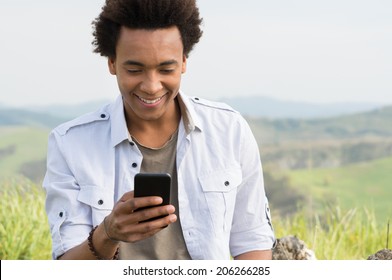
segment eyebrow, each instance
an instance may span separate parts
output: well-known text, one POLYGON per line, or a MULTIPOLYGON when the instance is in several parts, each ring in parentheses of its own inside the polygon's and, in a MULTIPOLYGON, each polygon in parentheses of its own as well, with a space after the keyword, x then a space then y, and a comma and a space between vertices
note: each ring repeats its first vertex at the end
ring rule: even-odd
MULTIPOLYGON (((138 66, 142 67, 146 66, 142 63, 137 61, 130 60, 128 60, 124 62, 123 65, 132 66, 138 66)), ((162 62, 157 66, 161 67, 159 66, 165 66, 174 65, 178 64, 177 60, 173 59, 162 62)))

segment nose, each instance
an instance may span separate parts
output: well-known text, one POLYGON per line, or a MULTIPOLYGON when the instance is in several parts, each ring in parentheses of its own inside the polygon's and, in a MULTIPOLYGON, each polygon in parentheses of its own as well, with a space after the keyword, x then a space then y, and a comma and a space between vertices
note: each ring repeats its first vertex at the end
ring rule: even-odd
POLYGON ((140 90, 147 94, 152 95, 159 93, 163 88, 162 82, 161 81, 159 75, 158 75, 154 73, 147 73, 142 81, 140 86, 140 90))

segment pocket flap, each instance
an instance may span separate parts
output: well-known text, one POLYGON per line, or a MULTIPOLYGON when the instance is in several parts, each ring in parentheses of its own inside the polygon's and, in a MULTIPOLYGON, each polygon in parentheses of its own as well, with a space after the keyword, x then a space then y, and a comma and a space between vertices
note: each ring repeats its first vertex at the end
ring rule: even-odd
POLYGON ((114 204, 114 194, 112 190, 105 189, 97 186, 87 185, 89 186, 82 186, 78 195, 78 201, 79 201, 86 204, 91 206, 97 209, 106 210, 110 210, 113 208, 114 204))
POLYGON ((240 185, 242 181, 242 173, 240 167, 233 167, 227 169, 214 171, 207 174, 199 177, 199 181, 202 187, 204 192, 228 192, 232 190, 240 185))

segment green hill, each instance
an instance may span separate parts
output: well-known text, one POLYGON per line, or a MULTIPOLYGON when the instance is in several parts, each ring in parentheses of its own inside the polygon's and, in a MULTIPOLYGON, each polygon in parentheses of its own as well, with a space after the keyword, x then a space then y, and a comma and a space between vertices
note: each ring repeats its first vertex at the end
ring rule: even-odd
POLYGON ((0 108, 0 179, 22 175, 36 182, 40 182, 43 178, 45 170, 46 161, 47 139, 50 130, 67 119, 60 117, 45 113, 41 113, 20 109, 0 108))
POLYGON ((392 107, 387 107, 370 112, 325 119, 314 119, 310 120, 300 119, 248 119, 251 127, 260 145, 262 158, 265 164, 271 164, 280 169, 296 169, 320 167, 335 167, 392 156, 392 111, 392 107))
POLYGON ((323 208, 328 204, 344 206, 344 209, 359 208, 363 207, 374 210, 378 221, 387 223, 387 220, 392 218, 392 157, 383 159, 335 168, 327 168, 290 171, 288 175, 290 184, 306 198, 307 206, 316 210, 323 208))
POLYGON ((49 129, 35 126, 0 126, 0 178, 11 177, 20 174, 24 175, 34 180, 39 181, 39 178, 43 178, 43 170, 45 167, 45 161, 47 145, 47 140, 49 129))
POLYGON ((37 126, 41 127, 52 128, 63 122, 65 120, 63 117, 59 117, 52 115, 44 113, 32 112, 27 110, 21 109, 8 109, 0 108, 0 126, 19 126, 23 125, 28 126, 37 126))
POLYGON ((339 117, 315 119, 275 119, 255 118, 249 119, 250 124, 257 138, 262 140, 263 144, 273 144, 298 141, 333 140, 342 140, 364 138, 392 138, 392 106, 390 106, 364 113, 343 116, 339 117))

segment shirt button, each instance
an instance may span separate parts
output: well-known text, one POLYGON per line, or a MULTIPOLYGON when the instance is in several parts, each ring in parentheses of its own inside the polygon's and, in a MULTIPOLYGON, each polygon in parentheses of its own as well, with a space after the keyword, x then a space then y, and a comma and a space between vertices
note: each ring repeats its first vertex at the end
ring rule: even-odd
POLYGON ((132 167, 135 168, 138 166, 137 163, 132 163, 132 167))
POLYGON ((195 100, 199 100, 199 98, 197 97, 195 97, 195 100))
POLYGON ((100 116, 101 118, 105 118, 106 116, 106 114, 101 114, 100 116))
POLYGON ((98 205, 102 205, 104 202, 101 198, 98 202, 98 205))
POLYGON ((129 142, 130 145, 133 146, 136 144, 133 142, 129 142))
POLYGON ((227 186, 231 185, 230 184, 229 181, 225 181, 224 185, 227 186))
POLYGON ((59 212, 59 217, 62 218, 63 216, 63 212, 59 212))

